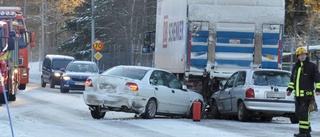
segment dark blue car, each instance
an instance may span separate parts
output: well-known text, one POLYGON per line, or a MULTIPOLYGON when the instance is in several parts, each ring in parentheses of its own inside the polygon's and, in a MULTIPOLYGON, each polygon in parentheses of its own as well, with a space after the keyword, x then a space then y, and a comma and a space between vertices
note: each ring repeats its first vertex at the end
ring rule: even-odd
POLYGON ((99 74, 99 70, 98 67, 95 62, 87 61, 72 61, 74 62, 70 62, 64 71, 64 73, 61 77, 61 81, 60 88, 61 93, 68 93, 70 89, 71 90, 84 90, 85 88, 85 82, 89 76, 99 74))

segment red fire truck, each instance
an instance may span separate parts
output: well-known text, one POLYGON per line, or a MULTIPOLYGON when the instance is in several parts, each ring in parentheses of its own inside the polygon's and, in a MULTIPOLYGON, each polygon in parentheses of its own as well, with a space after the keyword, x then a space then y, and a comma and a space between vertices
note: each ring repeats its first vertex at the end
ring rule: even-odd
POLYGON ((1 18, 1 20, 4 19, 12 19, 17 22, 19 24, 17 29, 16 32, 19 36, 19 38, 20 38, 18 42, 19 44, 19 76, 20 76, 19 80, 19 84, 18 88, 21 90, 23 90, 26 88, 26 84, 29 83, 29 71, 30 69, 28 65, 29 63, 29 52, 28 45, 30 45, 30 47, 34 47, 34 42, 32 42, 28 43, 29 36, 27 30, 26 24, 22 14, 22 11, 20 7, 0 7, 0 17, 2 12, 4 16, 6 13, 15 13, 15 16, 5 16, 7 18, 1 18))
POLYGON ((27 31, 26 28, 21 11, 21 8, 17 7, 0 7, 0 23, 1 21, 0 30, 1 35, 0 40, 0 58, 1 72, 2 76, 1 79, 5 85, 1 85, 0 92, 0 103, 5 103, 3 91, 7 93, 9 101, 15 101, 18 89, 25 89, 26 85, 29 80, 28 55, 28 45, 34 46, 34 34, 27 31))

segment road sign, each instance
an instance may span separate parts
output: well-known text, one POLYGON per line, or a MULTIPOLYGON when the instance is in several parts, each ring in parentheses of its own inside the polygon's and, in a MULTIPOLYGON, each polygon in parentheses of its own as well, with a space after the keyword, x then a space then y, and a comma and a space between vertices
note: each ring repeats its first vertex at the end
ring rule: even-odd
POLYGON ((104 45, 102 41, 100 40, 99 40, 95 41, 95 43, 93 45, 93 49, 96 51, 102 51, 102 50, 104 47, 104 45))
POLYGON ((100 60, 102 58, 102 54, 99 52, 95 52, 97 53, 93 56, 98 60, 100 60))

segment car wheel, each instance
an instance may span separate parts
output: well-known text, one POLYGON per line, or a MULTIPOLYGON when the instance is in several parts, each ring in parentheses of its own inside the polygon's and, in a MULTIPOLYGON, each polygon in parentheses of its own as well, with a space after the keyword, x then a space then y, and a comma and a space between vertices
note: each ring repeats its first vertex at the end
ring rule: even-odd
POLYGON ((210 107, 212 118, 217 119, 221 118, 220 117, 220 112, 218 108, 217 102, 216 101, 212 101, 211 108, 210 107))
POLYGON ((26 84, 19 84, 19 88, 18 86, 19 90, 25 90, 26 88, 26 84))
POLYGON ((96 119, 100 119, 104 117, 106 113, 107 112, 101 112, 101 107, 99 106, 93 107, 96 109, 92 110, 91 109, 91 114, 92 118, 96 119))
POLYGON ((45 87, 46 85, 46 83, 45 83, 43 78, 41 78, 41 87, 45 87))
POLYGON ((294 114, 290 116, 290 120, 292 124, 296 124, 300 122, 299 121, 296 115, 294 114))
POLYGON ((273 118, 272 116, 264 116, 260 117, 260 120, 263 121, 267 122, 271 122, 273 118))
POLYGON ((141 116, 146 119, 150 119, 154 118, 157 110, 157 105, 155 99, 150 99, 147 104, 146 107, 146 109, 144 115, 141 116))
POLYGON ((16 101, 16 95, 14 94, 15 95, 10 94, 8 97, 8 101, 16 101))
POLYGON ((54 83, 53 78, 50 78, 50 88, 54 88, 55 87, 54 83))
POLYGON ((238 120, 242 122, 244 122, 248 121, 249 117, 249 112, 246 108, 244 102, 240 102, 239 106, 238 107, 238 120))
POLYGON ((63 93, 69 93, 69 89, 66 89, 60 88, 60 92, 63 93))

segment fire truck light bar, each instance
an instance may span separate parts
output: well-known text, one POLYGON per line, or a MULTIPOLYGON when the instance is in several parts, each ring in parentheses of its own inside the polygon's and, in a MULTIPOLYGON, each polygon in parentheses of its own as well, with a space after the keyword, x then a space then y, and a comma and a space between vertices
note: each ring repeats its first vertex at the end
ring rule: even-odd
POLYGON ((16 14, 16 12, 12 11, 1 11, 0 14, 0 16, 15 16, 16 14))

